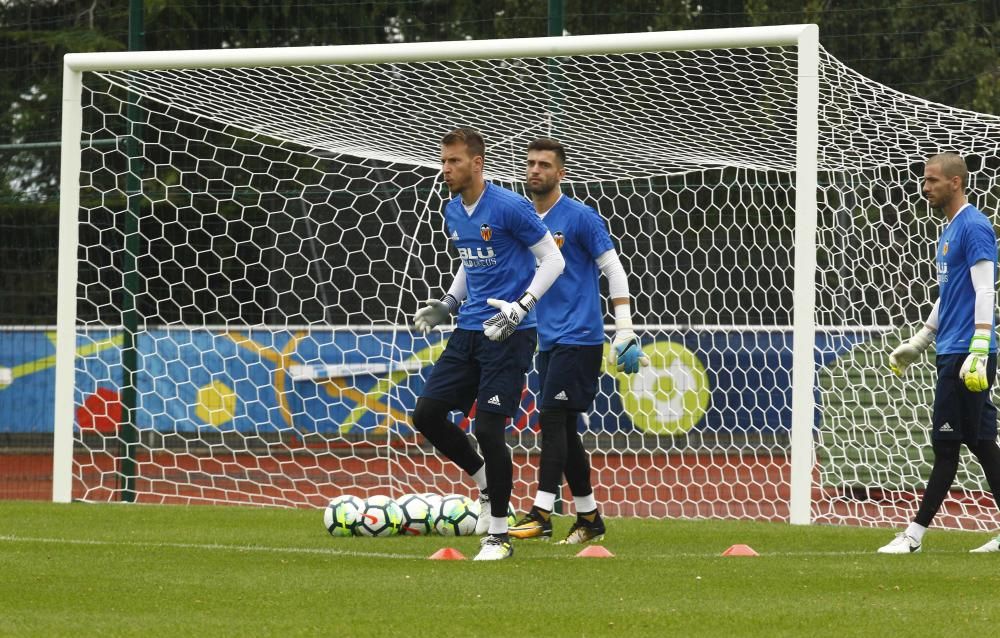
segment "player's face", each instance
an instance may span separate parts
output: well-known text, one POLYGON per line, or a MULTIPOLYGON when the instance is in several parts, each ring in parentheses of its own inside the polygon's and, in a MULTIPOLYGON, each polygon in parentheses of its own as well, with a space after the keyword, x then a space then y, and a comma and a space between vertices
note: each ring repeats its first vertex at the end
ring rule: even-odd
POLYGON ((442 175, 445 182, 452 194, 460 193, 473 184, 477 175, 482 171, 483 160, 481 156, 472 157, 466 144, 461 143, 442 146, 441 158, 442 166, 442 175))
POLYGON ((565 170, 554 151, 544 150, 532 150, 527 153, 526 172, 526 188, 529 193, 537 195, 543 195, 549 193, 557 187, 565 175, 565 170))
POLYGON ((947 208, 954 198, 960 195, 962 191, 960 178, 956 176, 951 178, 947 178, 939 165, 935 163, 930 163, 925 168, 922 190, 923 195, 928 201, 931 207, 941 209, 947 208))

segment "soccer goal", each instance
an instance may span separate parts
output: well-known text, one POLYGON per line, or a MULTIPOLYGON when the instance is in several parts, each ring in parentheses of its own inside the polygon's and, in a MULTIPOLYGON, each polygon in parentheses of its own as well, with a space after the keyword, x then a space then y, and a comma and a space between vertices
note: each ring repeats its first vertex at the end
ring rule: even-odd
MULTIPOLYGON (((908 519, 929 469, 927 432, 932 386, 930 359, 900 382, 884 366, 885 353, 926 316, 933 296, 931 261, 939 221, 919 198, 922 161, 931 153, 952 149, 970 156, 973 201, 988 212, 997 210, 1000 120, 908 97, 860 77, 823 51, 814 25, 509 40, 272 49, 72 54, 65 61, 53 500, 234 503, 320 507, 337 494, 470 493, 472 485, 413 433, 407 416, 450 330, 421 336, 406 325, 420 301, 441 295, 455 269, 440 215, 447 194, 439 177, 439 139, 454 126, 476 126, 487 140, 486 178, 520 190, 526 145, 539 135, 559 138, 569 150, 566 192, 599 209, 616 239, 634 292, 637 329, 653 365, 634 377, 606 374, 596 403, 578 424, 591 451, 597 500, 607 515, 735 518, 884 525, 908 519)), ((507 432, 515 457, 515 508, 530 506, 540 442, 531 373, 519 413, 507 432)), ((986 527, 990 503, 976 472, 964 473, 940 520, 946 525, 986 527)))

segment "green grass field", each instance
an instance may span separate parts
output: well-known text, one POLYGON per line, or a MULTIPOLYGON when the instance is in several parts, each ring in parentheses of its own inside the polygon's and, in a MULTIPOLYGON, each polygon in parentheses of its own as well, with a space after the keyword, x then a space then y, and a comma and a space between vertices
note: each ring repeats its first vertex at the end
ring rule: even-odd
MULTIPOLYGON (((4 502, 0 504, 0 635, 33 636, 382 636, 737 636, 941 636, 994 634, 1000 615, 995 598, 1000 589, 1000 555, 967 554, 989 536, 932 529, 925 540, 924 553, 907 556, 876 556, 874 549, 891 538, 891 530, 737 522, 610 519, 606 545, 615 558, 575 558, 578 548, 537 541, 517 542, 513 559, 494 563, 426 560, 437 549, 450 545, 471 558, 478 546, 478 538, 331 538, 322 527, 322 512, 241 507, 99 505, 4 502), (760 557, 721 557, 723 550, 735 543, 749 544, 760 557)), ((568 517, 556 521, 556 536, 568 529, 568 517)))

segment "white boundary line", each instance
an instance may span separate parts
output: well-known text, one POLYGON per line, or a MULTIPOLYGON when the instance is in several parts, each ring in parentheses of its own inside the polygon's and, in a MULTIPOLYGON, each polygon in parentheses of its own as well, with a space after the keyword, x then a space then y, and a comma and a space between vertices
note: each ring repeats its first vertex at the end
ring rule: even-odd
POLYGON ((73 539, 17 536, 18 535, 0 535, 0 542, 56 544, 72 545, 130 547, 215 550, 224 550, 240 552, 284 553, 297 554, 312 554, 380 558, 410 559, 427 558, 423 555, 381 552, 364 552, 334 549, 314 548, 276 547, 241 545, 160 542, 128 541, 113 541, 86 539, 73 539))
MULTIPOLYGON (((370 552, 336 549, 242 545, 157 542, 129 541, 114 541, 83 539, 71 539, 9 535, 0 535, 0 542, 17 543, 36 543, 69 545, 190 549, 215 551, 220 550, 227 551, 340 556, 368 558, 413 559, 425 560, 429 557, 424 554, 415 554, 380 552, 370 552)), ((879 557, 874 549, 852 551, 812 551, 790 552, 767 552, 760 555, 761 558, 776 557, 831 557, 862 556, 879 557)), ((624 556, 629 559, 723 558, 721 553, 702 553, 680 552, 678 553, 624 556)), ((933 550, 931 554, 964 554, 968 552, 957 550, 933 550)), ((562 560, 576 557, 560 555, 544 557, 545 559, 562 560)), ((531 557, 535 560, 541 557, 531 557)))

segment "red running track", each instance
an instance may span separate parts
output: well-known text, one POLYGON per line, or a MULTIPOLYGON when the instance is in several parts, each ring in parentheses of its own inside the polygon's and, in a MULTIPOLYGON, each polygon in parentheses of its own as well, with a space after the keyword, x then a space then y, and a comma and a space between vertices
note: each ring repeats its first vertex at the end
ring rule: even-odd
MULTIPOLYGON (((399 495, 406 492, 475 493, 473 486, 451 463, 443 463, 436 455, 422 453, 365 458, 302 449, 271 457, 232 453, 208 457, 185 453, 159 452, 138 457, 137 501, 148 503, 218 503, 311 507, 320 507, 339 493, 399 495)), ((790 466, 782 455, 592 453, 596 498, 606 515, 669 518, 701 518, 787 521, 790 466)), ((908 521, 916 510, 919 493, 870 491, 865 493, 819 487, 813 491, 815 522, 870 526, 900 525, 908 521)), ((49 454, 0 454, 0 499, 51 500, 52 460, 49 454)), ((93 501, 120 501, 116 458, 97 451, 76 456, 73 499, 93 501)), ((995 506, 989 493, 954 491, 935 521, 935 525, 952 528, 993 529, 999 524, 995 506)), ((530 507, 534 489, 536 456, 514 454, 515 479, 513 505, 520 512, 530 507)), ((563 496, 571 504, 568 491, 563 496)))

